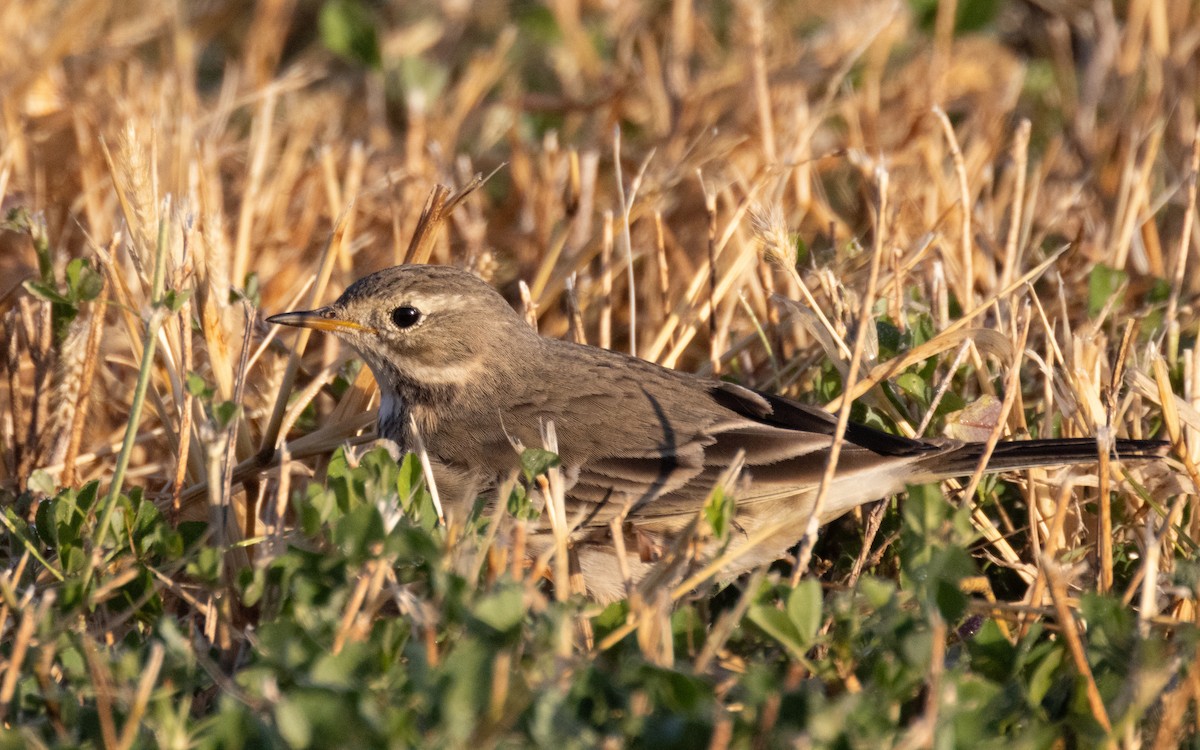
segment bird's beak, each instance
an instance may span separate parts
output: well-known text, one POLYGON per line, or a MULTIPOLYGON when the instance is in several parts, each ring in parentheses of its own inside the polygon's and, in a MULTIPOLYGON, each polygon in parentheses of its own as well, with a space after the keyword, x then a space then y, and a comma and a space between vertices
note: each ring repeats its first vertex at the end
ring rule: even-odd
POLYGON ((375 333, 374 329, 349 320, 338 318, 329 307, 308 311, 298 311, 278 314, 267 318, 268 323, 306 328, 337 333, 348 332, 360 332, 375 333))

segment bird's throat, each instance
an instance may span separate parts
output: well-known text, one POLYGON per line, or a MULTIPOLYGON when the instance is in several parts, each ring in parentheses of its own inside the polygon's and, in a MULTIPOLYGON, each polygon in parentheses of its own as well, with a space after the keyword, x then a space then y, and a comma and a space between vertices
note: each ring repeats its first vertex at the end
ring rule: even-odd
POLYGON ((385 363, 369 363, 376 378, 381 394, 378 418, 378 433, 381 438, 393 440, 404 453, 417 447, 410 444, 410 422, 414 423, 422 436, 427 439, 437 428, 437 414, 449 407, 453 403, 458 387, 443 384, 431 385, 418 383, 404 376, 397 368, 385 363))

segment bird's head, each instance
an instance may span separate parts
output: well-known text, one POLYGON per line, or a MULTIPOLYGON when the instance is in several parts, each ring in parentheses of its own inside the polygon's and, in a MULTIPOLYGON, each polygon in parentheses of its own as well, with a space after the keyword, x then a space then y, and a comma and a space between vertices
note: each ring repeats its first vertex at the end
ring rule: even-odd
POLYGON ((284 313, 267 318, 268 322, 332 332, 356 350, 371 368, 380 384, 399 379, 423 386, 462 385, 496 365, 521 355, 521 347, 537 341, 537 335, 494 289, 470 273, 443 265, 404 265, 386 269, 357 280, 332 304, 315 310, 284 313))

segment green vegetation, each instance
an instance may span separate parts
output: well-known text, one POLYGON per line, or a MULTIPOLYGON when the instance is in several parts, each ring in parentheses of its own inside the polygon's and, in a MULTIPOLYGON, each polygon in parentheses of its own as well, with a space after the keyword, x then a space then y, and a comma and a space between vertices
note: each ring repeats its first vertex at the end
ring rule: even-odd
MULTIPOLYGON (((559 647, 586 617, 601 642, 629 615, 624 602, 600 611, 580 598, 556 603, 538 583, 487 564, 488 521, 481 518, 453 542, 439 525, 414 456, 398 464, 380 447, 352 458, 340 449, 331 459, 326 482, 294 497, 297 532, 259 544, 253 568, 229 570, 229 557, 207 543, 203 523, 172 524, 138 490, 120 498, 98 575, 86 586, 88 520, 98 498, 96 481, 39 502, 33 524, 24 523, 29 494, 8 507, 11 535, 63 579, 24 609, 15 643, 32 645, 8 708, 20 729, 6 743, 40 740, 62 746, 127 740, 140 744, 242 747, 273 745, 308 747, 492 744, 589 746, 615 736, 654 747, 693 747, 720 732, 738 747, 763 734, 839 746, 897 742, 935 729, 940 743, 1037 746, 1061 735, 1092 745, 1106 736, 1083 699, 1084 679, 1072 672, 1068 647, 1036 620, 1020 635, 963 594, 962 584, 977 571, 965 547, 975 539, 967 511, 952 510, 936 487, 913 488, 904 504, 898 549, 899 583, 868 575, 851 588, 826 591, 811 577, 793 589, 773 576, 753 580, 743 623, 720 636, 708 624, 732 610, 711 602, 689 602, 671 610, 662 640, 647 654, 640 632, 601 651, 559 647), (99 643, 81 623, 102 621, 117 638, 114 644, 99 643), (928 725, 931 688, 951 696, 928 725), (194 621, 197 612, 212 613, 211 626, 194 621)), ((1139 639, 1134 618, 1118 597, 1089 594, 1080 603, 1089 638, 1087 654, 1115 726, 1138 723, 1147 705, 1137 686, 1160 681, 1195 654, 1194 637, 1139 639)))

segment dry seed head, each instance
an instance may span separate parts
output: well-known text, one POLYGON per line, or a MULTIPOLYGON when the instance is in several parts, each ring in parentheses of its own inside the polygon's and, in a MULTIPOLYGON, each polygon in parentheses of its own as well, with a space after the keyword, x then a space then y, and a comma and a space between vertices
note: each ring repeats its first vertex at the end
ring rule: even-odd
POLYGON ((67 451, 67 444, 71 431, 71 422, 75 417, 75 410, 79 403, 80 375, 83 371, 83 360, 87 353, 88 317, 80 316, 75 319, 67 329, 67 334, 59 350, 59 356, 50 385, 50 419, 45 433, 54 441, 47 457, 47 463, 60 464, 67 451))
POLYGON ((134 240, 128 244, 129 252, 139 275, 148 282, 149 278, 143 253, 152 253, 155 245, 157 232, 157 202, 153 186, 152 165, 134 122, 130 121, 120 135, 118 152, 116 156, 135 225, 130 228, 134 240))
POLYGON ((750 211, 750 223, 755 238, 761 245, 763 256, 769 260, 786 265, 792 263, 792 240, 785 221, 782 209, 777 203, 767 208, 759 206, 750 211))
POLYGON ((499 264, 492 250, 488 248, 472 258, 468 268, 466 269, 490 284, 494 283, 495 279, 495 275, 499 268, 499 264))

